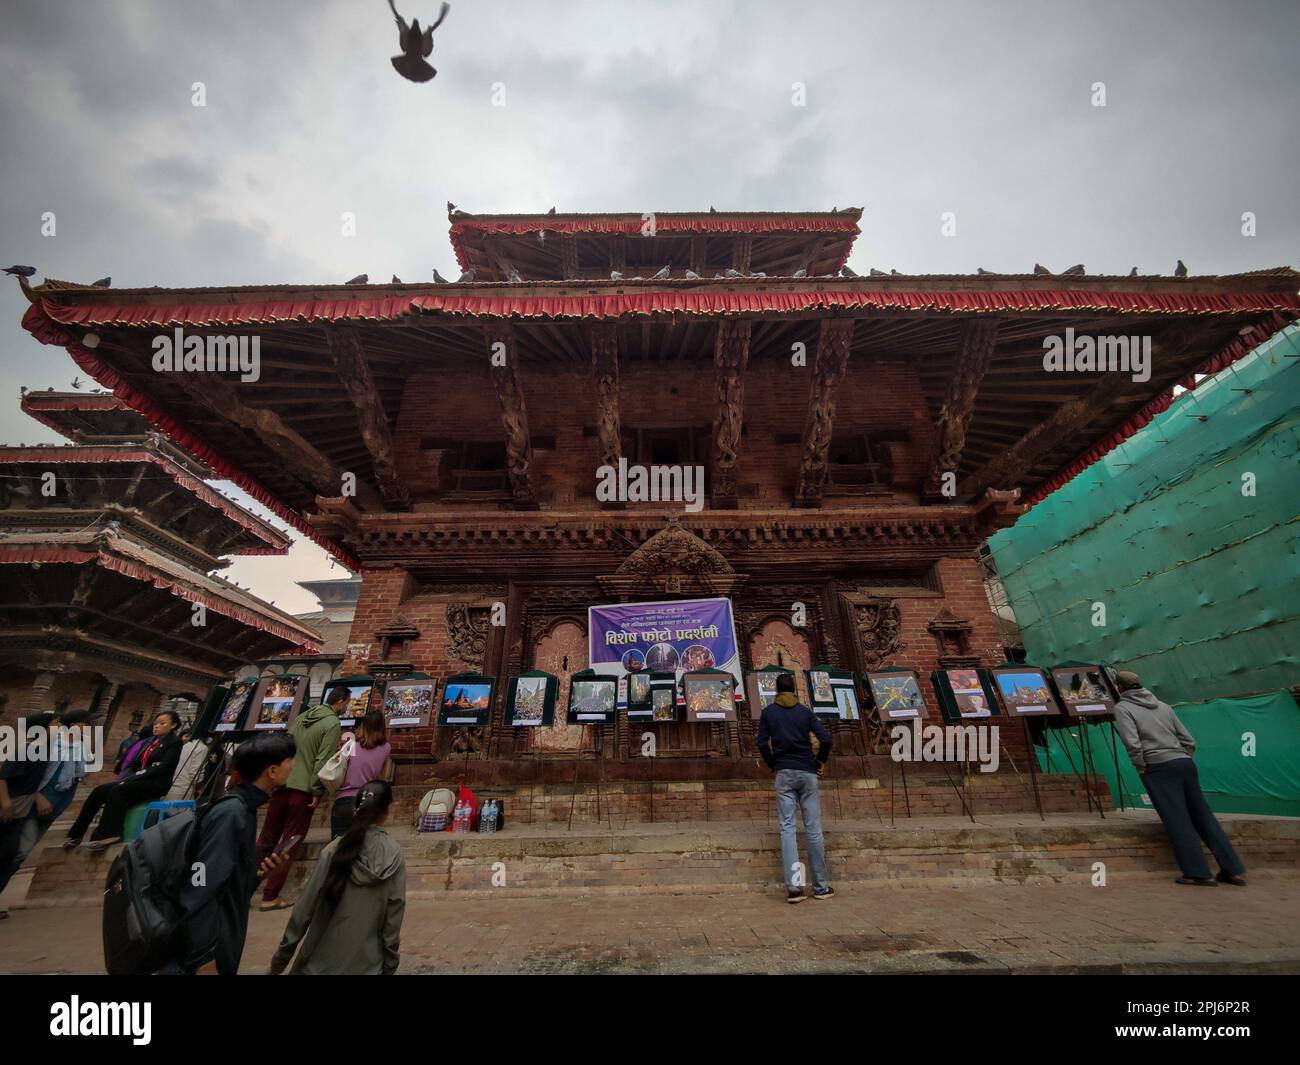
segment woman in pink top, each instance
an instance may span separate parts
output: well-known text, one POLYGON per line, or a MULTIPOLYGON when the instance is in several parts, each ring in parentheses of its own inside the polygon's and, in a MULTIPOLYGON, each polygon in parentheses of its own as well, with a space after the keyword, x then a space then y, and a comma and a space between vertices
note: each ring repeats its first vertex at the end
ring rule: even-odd
POLYGON ((356 734, 356 743, 348 764, 343 782, 337 793, 331 813, 331 838, 342 836, 352 824, 357 793, 368 782, 385 777, 385 771, 391 752, 391 745, 387 742, 385 718, 380 710, 371 710, 366 713, 356 734))

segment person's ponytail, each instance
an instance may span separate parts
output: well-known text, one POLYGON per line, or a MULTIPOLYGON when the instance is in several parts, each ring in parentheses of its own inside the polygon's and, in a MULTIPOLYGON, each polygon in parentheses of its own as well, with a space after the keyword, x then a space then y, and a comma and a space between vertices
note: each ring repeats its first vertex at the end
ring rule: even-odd
POLYGON ((351 826, 340 839, 331 861, 321 890, 318 904, 331 913, 337 906, 349 880, 352 868, 361 851, 367 831, 380 821, 391 805, 393 794, 392 786, 381 780, 373 780, 362 786, 356 797, 355 812, 351 826))

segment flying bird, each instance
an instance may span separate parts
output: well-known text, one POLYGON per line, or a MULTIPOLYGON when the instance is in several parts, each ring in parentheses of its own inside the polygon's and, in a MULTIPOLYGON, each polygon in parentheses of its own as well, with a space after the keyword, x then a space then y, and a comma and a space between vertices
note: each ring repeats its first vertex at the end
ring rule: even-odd
MULTIPOLYGON (((467 283, 474 282, 476 277, 476 267, 471 267, 471 268, 463 272, 458 279, 458 283, 467 283)), ((434 280, 437 280, 436 275, 434 280)))
POLYGON ((859 276, 856 272, 846 265, 841 268, 840 273, 842 277, 849 278, 854 278, 859 276))
POLYGON ((74 378, 71 383, 71 387, 75 389, 80 389, 82 386, 82 381, 78 376, 74 376, 74 378))
POLYGON ((368 274, 362 273, 344 283, 347 285, 364 285, 368 284, 368 274))
POLYGON ((107 288, 111 286, 111 277, 105 277, 92 282, 92 287, 102 287, 107 288))
POLYGON ((433 34, 449 12, 450 4, 443 1, 437 21, 426 29, 422 29, 417 18, 408 25, 398 12, 393 0, 388 1, 399 29, 399 44, 403 54, 391 58, 394 69, 406 79, 419 83, 426 82, 436 76, 436 69, 425 61, 433 49, 433 34))
POLYGON ((670 266, 665 266, 650 278, 656 280, 667 279, 670 275, 670 266))
POLYGON ((1177 262, 1174 272, 1174 276, 1179 277, 1186 277, 1188 274, 1188 269, 1180 258, 1177 262))
POLYGON ((433 279, 436 284, 444 284, 449 283, 445 278, 440 275, 436 268, 433 271, 433 279))
POLYGON ((5 274, 27 278, 31 278, 36 272, 36 268, 29 266, 15 265, 4 269, 5 274))

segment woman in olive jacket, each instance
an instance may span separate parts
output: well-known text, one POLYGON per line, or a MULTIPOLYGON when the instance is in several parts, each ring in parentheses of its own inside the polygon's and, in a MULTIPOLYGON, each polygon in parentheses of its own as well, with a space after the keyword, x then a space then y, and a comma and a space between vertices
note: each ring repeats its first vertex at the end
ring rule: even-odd
POLYGON ((291 974, 321 975, 325 974, 392 975, 400 963, 400 931, 405 909, 405 867, 402 847, 380 827, 386 821, 393 794, 390 784, 376 779, 367 783, 358 791, 353 822, 347 832, 329 843, 323 850, 290 919, 271 965, 271 974, 282 974, 298 949, 291 974))

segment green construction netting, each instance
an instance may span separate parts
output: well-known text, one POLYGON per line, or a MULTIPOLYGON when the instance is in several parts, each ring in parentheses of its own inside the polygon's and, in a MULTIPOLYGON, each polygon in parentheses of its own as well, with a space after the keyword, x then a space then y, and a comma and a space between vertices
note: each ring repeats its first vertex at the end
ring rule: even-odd
POLYGON ((1297 683, 1300 648, 1300 479, 1297 468, 1300 433, 1300 328, 1293 326, 1176 401, 1144 429, 1033 508, 1013 526, 990 539, 989 546, 1032 663, 1101 660, 1134 671, 1164 701, 1189 703, 1280 689, 1297 683), (1105 604, 1105 625, 1093 625, 1095 603, 1105 604), (1254 495, 1243 494, 1244 474, 1254 475, 1254 495))
MULTIPOLYGON (((1173 709, 1197 742, 1196 760, 1202 788, 1212 808, 1218 812, 1300 816, 1300 709, 1288 690, 1273 694, 1178 705, 1173 709)), ((1040 765, 1046 772, 1067 773, 1084 771, 1086 753, 1091 755, 1088 764, 1107 781, 1117 806, 1152 808, 1139 779, 1109 723, 1088 725, 1086 742, 1079 726, 1047 732, 1048 748, 1037 747, 1040 765)))

